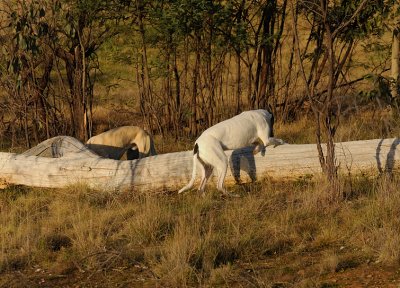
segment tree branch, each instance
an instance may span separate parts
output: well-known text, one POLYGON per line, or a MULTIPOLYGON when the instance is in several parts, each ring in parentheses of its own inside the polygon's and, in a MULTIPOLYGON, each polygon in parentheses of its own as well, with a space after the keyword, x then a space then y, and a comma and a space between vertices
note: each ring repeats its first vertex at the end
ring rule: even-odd
POLYGON ((367 0, 363 0, 357 8, 355 12, 353 14, 348 21, 344 22, 341 23, 332 33, 332 39, 335 39, 338 33, 352 22, 354 19, 364 7, 367 2, 367 0))

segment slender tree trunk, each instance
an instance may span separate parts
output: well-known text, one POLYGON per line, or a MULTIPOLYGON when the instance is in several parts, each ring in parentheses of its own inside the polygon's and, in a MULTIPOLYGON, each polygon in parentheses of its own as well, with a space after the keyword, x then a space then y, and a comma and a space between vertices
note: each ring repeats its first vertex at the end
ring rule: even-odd
POLYGON ((80 48, 80 46, 76 46, 73 54, 69 54, 64 58, 63 58, 66 64, 67 78, 68 80, 71 98, 70 104, 71 112, 71 118, 72 134, 81 141, 85 141, 84 110, 85 112, 82 92, 83 92, 82 82, 83 72, 83 66, 80 48))
POLYGON ((248 50, 247 51, 248 65, 247 69, 248 81, 247 93, 248 99, 248 108, 251 109, 255 109, 255 101, 256 97, 255 92, 256 94, 255 89, 253 90, 253 66, 253 60, 251 56, 250 55, 251 52, 248 50))
POLYGON ((241 67, 240 52, 240 48, 236 53, 236 61, 237 61, 236 65, 237 69, 236 70, 237 78, 236 97, 236 114, 239 114, 241 110, 241 95, 242 91, 241 80, 241 67))
POLYGON ((141 107, 141 112, 145 122, 147 122, 149 127, 148 128, 151 132, 153 129, 151 118, 151 114, 148 107, 152 104, 152 94, 150 81, 150 77, 148 65, 147 48, 145 36, 145 30, 143 20, 143 3, 139 0, 136 1, 136 6, 138 13, 138 17, 139 31, 142 43, 140 52, 141 56, 141 78, 142 84, 141 107))
POLYGON ((88 106, 87 83, 86 79, 87 73, 87 65, 86 61, 85 48, 81 38, 80 36, 80 47, 79 51, 76 52, 81 54, 77 57, 81 57, 82 65, 82 71, 80 80, 81 84, 82 105, 83 113, 83 132, 82 134, 84 142, 85 142, 90 138, 88 137, 91 133, 91 131, 88 131, 89 116, 87 110, 88 106))
POLYGON ((293 35, 292 42, 292 48, 290 54, 289 61, 287 69, 287 74, 285 78, 284 82, 285 89, 284 89, 282 106, 281 111, 281 117, 282 121, 287 122, 291 118, 293 113, 292 111, 293 107, 292 106, 296 104, 289 105, 288 101, 290 100, 289 97, 289 90, 291 86, 291 82, 293 70, 293 64, 295 48, 295 38, 293 35))
MULTIPOLYGON (((325 168, 325 158, 324 153, 322 148, 321 121, 321 115, 320 110, 315 98, 315 88, 316 82, 312 81, 313 86, 308 82, 300 51, 300 43, 297 28, 297 13, 294 12, 298 10, 294 8, 294 3, 293 5, 294 0, 291 0, 290 5, 291 3, 292 23, 293 30, 295 41, 295 52, 300 68, 300 73, 303 79, 306 91, 307 96, 309 100, 316 122, 316 129, 315 133, 316 139, 316 145, 318 153, 318 157, 322 170, 326 169, 325 168)), ((316 58, 314 58, 314 61, 317 61, 316 58)))
POLYGON ((180 77, 178 69, 177 60, 177 52, 175 47, 174 49, 174 57, 173 70, 175 82, 175 112, 174 123, 175 137, 176 137, 180 136, 178 135, 181 129, 179 129, 179 125, 181 116, 181 102, 180 77))
POLYGON ((191 103, 191 108, 190 129, 190 134, 193 136, 197 136, 197 106, 198 84, 198 80, 200 71, 200 40, 199 31, 195 32, 195 46, 196 54, 195 65, 193 71, 193 81, 191 103))
POLYGON ((23 124, 25 137, 26 145, 27 148, 30 148, 31 146, 29 134, 28 127, 28 112, 27 101, 25 101, 24 105, 24 109, 23 124))
POLYGON ((86 90, 86 80, 86 71, 84 67, 85 63, 83 52, 80 45, 74 47, 73 53, 70 53, 59 47, 55 51, 57 56, 64 60, 66 67, 67 76, 71 98, 69 101, 71 117, 72 135, 84 142, 87 136, 86 113, 86 100, 84 94, 86 90))
POLYGON ((400 85, 399 80, 399 73, 400 63, 399 59, 400 55, 400 30, 399 28, 395 28, 394 30, 393 28, 392 50, 391 61, 391 76, 392 78, 391 93, 392 98, 398 105, 399 99, 398 100, 399 95, 399 89, 400 85))
MULTIPOLYGON (((242 50, 241 43, 238 43, 238 46, 236 50, 236 71, 237 77, 236 98, 236 114, 239 114, 241 110, 241 98, 242 90, 241 79, 242 81, 241 72, 241 54, 242 50)), ((237 16, 237 20, 238 25, 241 25, 242 20, 243 16, 243 12, 245 5, 246 0, 242 0, 242 1, 238 9, 237 16)))
POLYGON ((166 59, 165 59, 167 75, 165 79, 164 80, 165 86, 164 93, 167 95, 164 95, 164 115, 162 121, 164 122, 163 129, 164 131, 164 129, 168 131, 172 126, 173 128, 173 115, 177 113, 176 112, 175 107, 176 107, 173 95, 172 82, 172 76, 173 74, 171 62, 171 41, 170 43, 169 41, 168 46, 166 53, 166 59))
POLYGON ((77 121, 75 123, 75 129, 77 138, 84 142, 86 137, 85 124, 86 124, 85 115, 86 112, 85 105, 86 104, 82 85, 84 84, 82 80, 84 76, 83 61, 81 49, 78 45, 75 49, 75 65, 73 75, 73 81, 72 85, 74 101, 73 105, 74 111, 74 116, 77 121))
POLYGON ((273 0, 268 2, 263 9, 262 22, 262 37, 260 51, 259 61, 261 61, 259 72, 257 79, 258 79, 257 104, 258 108, 266 109, 268 104, 268 94, 273 93, 270 88, 272 87, 274 79, 272 58, 273 48, 273 41, 275 21, 276 9, 277 2, 273 0))
POLYGON ((211 24, 209 28, 210 30, 207 42, 206 68, 208 92, 209 93, 208 98, 208 104, 206 108, 207 110, 207 119, 208 127, 212 126, 213 124, 214 117, 215 99, 215 81, 212 69, 212 41, 213 35, 212 26, 211 24))

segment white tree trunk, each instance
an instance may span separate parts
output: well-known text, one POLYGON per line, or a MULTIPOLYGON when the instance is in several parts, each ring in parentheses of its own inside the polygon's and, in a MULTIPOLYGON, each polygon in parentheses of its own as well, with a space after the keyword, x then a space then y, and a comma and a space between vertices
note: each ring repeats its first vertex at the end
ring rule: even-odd
MULTIPOLYGON (((93 188, 104 189, 133 189, 134 191, 173 190, 180 188, 188 183, 192 170, 192 151, 164 154, 131 161, 121 161, 101 158, 93 153, 75 138, 65 137, 57 140, 63 142, 61 146, 54 145, 55 141, 39 145, 23 154, 5 153, 0 153, 0 185, 16 184, 39 187, 48 187, 59 188, 78 183, 84 183, 93 188), (49 157, 42 157, 47 150, 49 157), (33 154, 42 156, 30 156, 33 154)), ((230 160, 230 168, 225 183, 233 183, 237 180, 244 182, 256 179, 267 178, 278 180, 313 176, 321 173, 321 168, 319 163, 317 149, 315 144, 294 145, 287 144, 273 148, 267 148, 264 156, 258 154, 254 156, 251 147, 225 152, 230 160)), ((399 169, 400 157, 398 147, 400 139, 376 139, 371 140, 336 143, 336 156, 341 172, 357 174, 361 173, 374 175, 385 172, 392 172, 399 169)))

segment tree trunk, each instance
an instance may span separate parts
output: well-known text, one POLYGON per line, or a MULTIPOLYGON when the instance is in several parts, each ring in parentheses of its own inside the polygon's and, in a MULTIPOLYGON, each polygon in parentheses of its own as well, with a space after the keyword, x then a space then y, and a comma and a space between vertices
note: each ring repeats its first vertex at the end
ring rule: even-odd
POLYGON ((237 75, 236 100, 236 114, 239 114, 241 111, 241 94, 242 90, 241 81, 241 65, 240 52, 240 48, 236 53, 236 68, 237 75))
POLYGON ((85 63, 83 59, 85 57, 80 45, 75 47, 73 53, 69 53, 60 47, 57 48, 55 52, 57 56, 64 60, 66 66, 66 70, 69 87, 69 92, 71 96, 71 99, 69 103, 71 111, 71 118, 72 134, 81 141, 85 141, 87 137, 86 106, 86 100, 84 94, 86 90, 84 78, 86 73, 84 67, 85 63))
MULTIPOLYGON (((175 191, 188 182, 192 172, 193 151, 189 151, 165 154, 144 158, 139 160, 121 161, 106 159, 97 156, 79 141, 71 137, 54 137, 55 141, 49 140, 22 154, 6 153, 0 153, 0 185, 5 186, 11 184, 44 187, 60 188, 81 182, 93 188, 104 190, 127 189, 135 191, 161 191, 171 190, 175 191), (39 157, 33 155, 49 156, 39 157)), ((228 174, 225 180, 227 184, 252 181, 266 177, 270 180, 295 180, 315 177, 322 173, 316 144, 304 144, 300 145, 283 145, 275 148, 267 147, 265 156, 258 154, 253 156, 253 146, 226 152, 229 162, 228 174)), ((376 139, 368 140, 337 143, 336 155, 341 173, 376 177, 381 173, 397 173, 400 168, 400 153, 399 149, 400 139, 376 139)), ((211 186, 216 185, 211 180, 211 186)))
POLYGON ((391 61, 391 75, 392 79, 391 92, 392 99, 398 104, 399 90, 400 85, 399 80, 399 73, 400 63, 399 59, 400 55, 400 30, 399 28, 395 28, 394 30, 393 28, 392 50, 391 61))
POLYGON ((73 99, 72 107, 73 111, 73 121, 74 133, 75 137, 82 141, 86 141, 85 113, 86 109, 85 106, 82 83, 83 76, 83 62, 81 50, 79 46, 76 46, 74 53, 74 61, 67 70, 67 73, 69 73, 71 94, 73 99))
POLYGON ((141 112, 145 123, 147 123, 149 131, 154 131, 154 127, 152 119, 152 115, 150 107, 154 104, 152 97, 152 89, 150 81, 150 76, 148 62, 147 48, 145 34, 145 29, 143 21, 144 14, 143 16, 144 10, 143 3, 139 0, 136 1, 136 6, 138 14, 139 34, 140 32, 141 42, 142 42, 140 54, 141 54, 141 71, 142 91, 141 98, 140 103, 141 101, 141 112))
POLYGON ((179 135, 181 130, 180 129, 179 124, 180 126, 181 112, 181 100, 180 77, 178 69, 177 58, 177 52, 175 47, 174 49, 174 57, 173 70, 175 82, 175 113, 173 119, 174 119, 174 123, 175 137, 177 138, 179 135))
POLYGON ((270 88, 272 87, 274 79, 274 75, 272 65, 273 65, 272 60, 273 47, 274 39, 273 41, 275 21, 276 7, 277 4, 275 0, 272 0, 267 3, 263 9, 262 22, 263 29, 260 50, 259 52, 260 54, 258 58, 261 62, 259 71, 258 69, 257 82, 257 108, 266 109, 268 105, 268 98, 272 92, 270 88))
POLYGON ((198 131, 197 130, 197 106, 198 84, 198 80, 200 71, 200 38, 198 30, 195 34, 195 40, 196 38, 195 45, 196 54, 195 65, 193 71, 193 81, 191 101, 191 107, 190 128, 190 132, 191 136, 197 136, 198 131))

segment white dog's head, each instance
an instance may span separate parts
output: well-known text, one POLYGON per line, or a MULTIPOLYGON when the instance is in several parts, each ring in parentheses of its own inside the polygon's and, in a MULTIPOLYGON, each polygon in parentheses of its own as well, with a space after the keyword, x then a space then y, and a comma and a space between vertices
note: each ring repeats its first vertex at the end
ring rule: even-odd
POLYGON ((269 130, 267 132, 268 137, 272 138, 273 137, 274 137, 273 127, 274 125, 274 117, 272 113, 271 114, 268 110, 262 109, 256 110, 258 112, 263 116, 266 121, 268 125, 267 125, 269 130))

